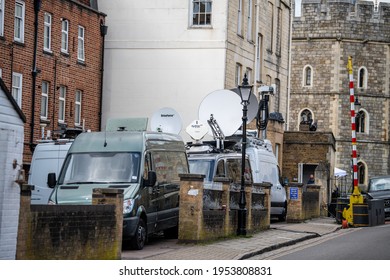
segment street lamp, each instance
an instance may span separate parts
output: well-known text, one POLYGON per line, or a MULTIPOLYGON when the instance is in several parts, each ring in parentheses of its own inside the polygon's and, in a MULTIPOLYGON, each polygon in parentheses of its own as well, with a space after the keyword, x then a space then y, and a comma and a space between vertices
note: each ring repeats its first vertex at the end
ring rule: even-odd
POLYGON ((238 217, 237 235, 246 235, 246 207, 245 184, 245 174, 246 152, 246 143, 247 139, 246 134, 247 114, 249 102, 251 96, 252 90, 252 86, 248 84, 247 76, 245 73, 242 85, 238 85, 238 89, 241 100, 241 104, 243 105, 242 130, 242 151, 241 174, 241 185, 239 202, 238 217))

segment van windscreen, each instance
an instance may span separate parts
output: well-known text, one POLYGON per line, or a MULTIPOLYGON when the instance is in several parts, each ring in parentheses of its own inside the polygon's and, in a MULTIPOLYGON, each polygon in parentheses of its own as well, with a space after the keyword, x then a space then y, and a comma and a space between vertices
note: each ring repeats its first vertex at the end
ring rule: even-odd
POLYGON ((137 183, 139 179, 140 159, 140 153, 134 152, 135 153, 123 152, 112 152, 106 153, 97 152, 95 153, 90 153, 70 154, 66 159, 59 180, 59 184, 73 184, 108 183, 137 183))

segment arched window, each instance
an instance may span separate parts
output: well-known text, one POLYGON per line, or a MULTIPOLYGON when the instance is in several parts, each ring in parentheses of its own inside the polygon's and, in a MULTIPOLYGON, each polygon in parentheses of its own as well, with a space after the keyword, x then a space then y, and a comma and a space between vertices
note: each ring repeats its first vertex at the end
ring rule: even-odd
POLYGON ((359 185, 364 184, 366 184, 366 166, 364 162, 360 161, 357 163, 358 173, 358 183, 359 185))
POLYGON ((368 127, 369 122, 368 118, 368 114, 364 109, 360 109, 356 114, 355 116, 356 132, 359 133, 363 133, 368 134, 369 130, 368 131, 369 125, 368 127))
POLYGON ((358 88, 367 88, 367 75, 368 77, 367 69, 364 67, 360 67, 358 73, 358 88))
POLYGON ((300 115, 300 124, 309 124, 309 125, 313 122, 312 113, 310 110, 306 109, 302 111, 300 115))
POLYGON ((312 86, 313 78, 313 72, 312 67, 308 65, 304 67, 303 76, 303 85, 304 87, 308 87, 312 86))

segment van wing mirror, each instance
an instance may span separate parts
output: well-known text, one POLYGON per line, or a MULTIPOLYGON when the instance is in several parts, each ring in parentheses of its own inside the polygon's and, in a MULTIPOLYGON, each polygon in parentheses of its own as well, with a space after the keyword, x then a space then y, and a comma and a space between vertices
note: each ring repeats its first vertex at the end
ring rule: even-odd
POLYGON ((47 179, 47 183, 50 188, 54 188, 54 187, 56 184, 56 174, 54 173, 49 173, 47 179))
POLYGON ((149 171, 148 174, 148 178, 146 179, 144 179, 144 185, 150 187, 154 186, 157 180, 157 176, 155 171, 149 171))

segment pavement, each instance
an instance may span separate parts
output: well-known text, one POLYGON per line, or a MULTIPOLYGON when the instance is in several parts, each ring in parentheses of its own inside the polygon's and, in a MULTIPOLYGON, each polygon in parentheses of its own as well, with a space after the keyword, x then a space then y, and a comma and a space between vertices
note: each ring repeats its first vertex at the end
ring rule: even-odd
POLYGON ((151 246, 149 252, 147 244, 142 251, 137 251, 136 258, 134 252, 122 252, 122 259, 175 260, 244 260, 274 250, 299 243, 312 238, 317 238, 334 232, 341 229, 341 225, 336 223, 335 219, 331 217, 322 217, 318 218, 312 219, 299 223, 271 223, 270 228, 252 235, 238 237, 213 241, 207 243, 195 244, 183 244, 177 243, 177 240, 171 241, 167 243, 163 242, 158 249, 151 246))

